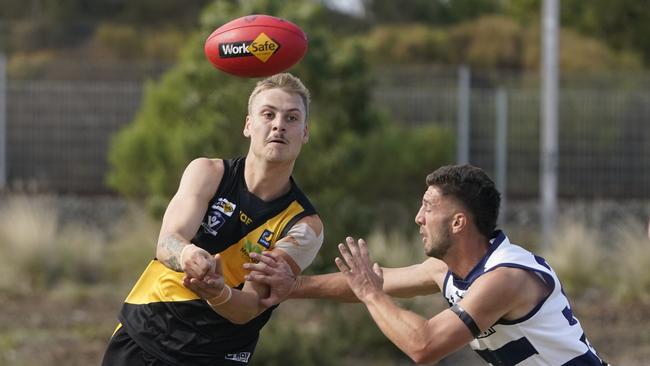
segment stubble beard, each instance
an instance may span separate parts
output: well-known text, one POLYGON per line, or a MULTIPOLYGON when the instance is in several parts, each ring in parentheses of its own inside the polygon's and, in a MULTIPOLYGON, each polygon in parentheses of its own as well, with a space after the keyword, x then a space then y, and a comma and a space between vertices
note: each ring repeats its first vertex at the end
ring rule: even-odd
POLYGON ((451 231, 448 226, 444 225, 439 231, 440 235, 436 238, 432 240, 428 248, 426 249, 425 254, 430 257, 436 258, 441 260, 445 257, 452 245, 451 235, 451 231))

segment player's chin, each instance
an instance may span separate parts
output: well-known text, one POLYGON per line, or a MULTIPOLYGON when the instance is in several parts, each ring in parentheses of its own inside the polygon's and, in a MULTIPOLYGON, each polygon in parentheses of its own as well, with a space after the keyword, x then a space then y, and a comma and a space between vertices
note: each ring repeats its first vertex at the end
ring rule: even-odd
POLYGON ((281 149, 272 148, 267 150, 265 156, 267 161, 273 163, 287 163, 297 160, 298 152, 289 151, 288 149, 281 149))

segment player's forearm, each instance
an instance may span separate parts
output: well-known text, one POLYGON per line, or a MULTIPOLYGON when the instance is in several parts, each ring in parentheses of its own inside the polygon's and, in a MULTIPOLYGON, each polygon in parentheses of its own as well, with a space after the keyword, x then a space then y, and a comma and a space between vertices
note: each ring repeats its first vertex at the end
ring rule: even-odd
POLYGON ((236 289, 232 289, 232 294, 228 300, 220 304, 220 302, 226 299, 217 299, 214 301, 208 301, 214 311, 235 324, 243 324, 249 322, 266 309, 266 308, 259 304, 259 297, 254 293, 242 291, 236 289))
POLYGON ((440 360, 443 356, 436 348, 434 342, 435 338, 432 334, 428 321, 424 318, 410 311, 401 308, 394 303, 390 296, 382 292, 380 292, 366 299, 365 304, 372 317, 380 329, 390 340, 416 363, 431 363, 440 360))
POLYGON ((184 247, 190 243, 179 235, 177 234, 170 234, 161 238, 158 243, 156 251, 156 258, 167 267, 178 272, 182 272, 181 259, 181 254, 184 247))
POLYGON ((349 286, 344 276, 340 273, 330 273, 321 275, 307 276, 298 276, 297 283, 295 288, 291 293, 290 298, 312 298, 327 299, 345 302, 357 302, 359 301, 349 286))

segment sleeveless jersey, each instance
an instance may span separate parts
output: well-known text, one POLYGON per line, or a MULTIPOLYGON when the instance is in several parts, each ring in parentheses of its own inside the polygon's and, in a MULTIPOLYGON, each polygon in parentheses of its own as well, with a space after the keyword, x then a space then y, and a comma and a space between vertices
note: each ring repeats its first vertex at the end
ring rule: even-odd
POLYGON ((511 244, 502 231, 496 231, 486 254, 464 280, 449 271, 443 284, 443 294, 451 307, 463 298, 464 294, 476 279, 488 272, 500 267, 520 268, 536 274, 552 289, 549 295, 525 316, 516 320, 508 320, 502 319, 481 334, 470 343, 471 348, 488 363, 495 366, 602 366, 607 364, 600 359, 588 341, 578 320, 574 317, 568 300, 555 273, 543 258, 537 256, 517 245, 511 244))
MULTIPOLYGON (((253 352, 261 329, 268 320, 275 307, 268 309, 246 324, 234 324, 218 314, 203 300, 181 283, 184 273, 171 270, 155 258, 150 263, 127 297, 120 313, 119 320, 129 335, 145 350, 160 359, 172 365, 246 365, 253 352)), ((224 175, 216 192, 209 204, 201 225, 192 242, 212 254, 221 253, 221 262, 226 285, 242 289, 246 272, 242 267, 243 263, 250 261, 249 253, 273 249, 276 241, 284 236, 294 223, 304 217, 317 212, 292 179, 290 192, 267 203, 248 191, 244 178, 245 157, 224 161, 224 175)))

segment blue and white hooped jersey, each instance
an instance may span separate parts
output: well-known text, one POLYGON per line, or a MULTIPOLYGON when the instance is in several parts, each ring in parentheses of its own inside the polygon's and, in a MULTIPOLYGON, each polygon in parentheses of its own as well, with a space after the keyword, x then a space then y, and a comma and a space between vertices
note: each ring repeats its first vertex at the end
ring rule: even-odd
POLYGON ((537 274, 552 290, 548 297, 541 301, 530 313, 519 319, 510 321, 502 319, 481 334, 470 343, 471 348, 490 364, 496 366, 602 366, 608 364, 601 360, 587 339, 579 322, 573 315, 569 302, 563 291, 557 276, 544 259, 510 242, 503 232, 496 230, 488 252, 464 280, 448 272, 444 282, 443 293, 450 306, 461 300, 468 289, 477 278, 486 273, 500 267, 520 268, 537 274))

